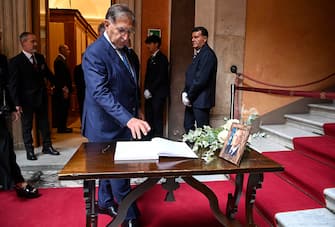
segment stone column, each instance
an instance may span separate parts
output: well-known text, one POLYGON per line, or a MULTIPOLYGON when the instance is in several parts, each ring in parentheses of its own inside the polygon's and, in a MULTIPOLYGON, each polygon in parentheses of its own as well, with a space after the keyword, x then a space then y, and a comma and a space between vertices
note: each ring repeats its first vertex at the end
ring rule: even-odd
POLYGON ((207 28, 209 33, 209 38, 208 43, 215 50, 218 60, 218 66, 216 90, 216 105, 211 114, 211 125, 215 127, 222 124, 224 117, 229 117, 230 111, 230 86, 234 81, 235 77, 230 71, 231 64, 237 65, 240 72, 244 71, 243 70, 245 34, 246 18, 246 0, 196 0, 195 21, 195 26, 203 26, 207 28))

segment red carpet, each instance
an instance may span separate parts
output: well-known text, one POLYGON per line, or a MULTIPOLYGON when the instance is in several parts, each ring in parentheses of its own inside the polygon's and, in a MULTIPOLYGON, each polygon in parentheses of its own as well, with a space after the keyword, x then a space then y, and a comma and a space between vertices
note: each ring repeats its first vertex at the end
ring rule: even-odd
MULTIPOLYGON (((15 227, 19 226, 40 227, 81 227, 85 226, 85 206, 81 188, 54 188, 50 189, 40 189, 42 196, 39 198, 31 200, 25 200, 19 199, 13 191, 0 192, 0 202, 1 200, 0 213, 1 217, 0 222, 0 227, 15 227)), ((176 202, 163 202, 166 191, 162 189, 161 185, 157 185, 152 189, 143 195, 138 201, 138 205, 142 214, 140 220, 143 227, 186 227, 190 226, 195 227, 202 227, 206 226, 217 227, 221 226, 211 213, 207 199, 202 194, 185 184, 181 184, 179 189, 175 193, 176 202)), ((233 192, 233 185, 228 181, 222 182, 211 182, 206 184, 218 195, 220 207, 224 212, 226 204, 227 192, 233 192)), ((243 201, 236 217, 242 224, 245 223, 245 218, 244 203, 243 201)), ((255 210, 254 218, 257 225, 261 227, 269 226, 255 210)), ((98 220, 98 226, 104 226, 111 221, 109 216, 103 215, 99 215, 98 220)))
POLYGON ((318 208, 323 207, 318 203, 311 199, 305 194, 287 182, 283 180, 274 173, 267 173, 265 175, 263 184, 261 189, 257 192, 256 199, 256 206, 263 215, 270 220, 275 224, 274 215, 279 212, 306 209, 318 208), (271 188, 274 190, 269 190, 271 188))
POLYGON ((335 137, 328 136, 326 135, 327 136, 311 137, 306 137, 294 138, 293 141, 295 150, 319 162, 321 162, 331 167, 335 168, 335 137))
POLYGON ((329 135, 330 136, 335 137, 335 123, 327 123, 323 125, 324 130, 325 134, 325 135, 329 135))
POLYGON ((295 151, 284 151, 280 152, 264 152, 263 154, 268 157, 282 164, 285 170, 284 172, 278 173, 281 177, 289 182, 291 182, 302 191, 309 195, 320 203, 325 205, 325 202, 323 192, 325 188, 335 187, 335 183, 334 179, 335 173, 335 169, 314 160, 299 153, 295 151))

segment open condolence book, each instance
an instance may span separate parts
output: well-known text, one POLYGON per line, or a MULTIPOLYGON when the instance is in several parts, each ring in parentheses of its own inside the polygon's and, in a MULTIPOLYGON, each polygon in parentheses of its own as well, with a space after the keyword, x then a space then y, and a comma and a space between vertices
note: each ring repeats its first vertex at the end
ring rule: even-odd
POLYGON ((118 141, 116 145, 115 155, 114 160, 117 161, 145 160, 158 160, 160 156, 163 157, 176 157, 193 158, 197 158, 197 156, 185 142, 179 142, 157 137, 156 137, 149 141, 118 141))

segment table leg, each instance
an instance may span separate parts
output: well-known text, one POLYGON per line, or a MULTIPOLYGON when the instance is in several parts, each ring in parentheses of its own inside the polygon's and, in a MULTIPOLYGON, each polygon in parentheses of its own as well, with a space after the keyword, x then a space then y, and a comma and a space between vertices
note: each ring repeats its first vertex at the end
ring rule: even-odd
POLYGON ((176 190, 180 187, 178 182, 176 182, 176 178, 174 177, 168 177, 165 183, 162 183, 162 187, 166 190, 168 191, 165 198, 165 201, 175 201, 174 192, 174 190, 176 190))
POLYGON ((253 219, 253 207, 256 197, 256 190, 262 186, 263 178, 264 178, 263 173, 255 173, 253 174, 249 174, 247 189, 246 194, 246 204, 245 202, 246 210, 246 217, 247 225, 250 226, 256 226, 253 219))
POLYGON ((144 182, 137 186, 132 190, 130 192, 121 202, 119 207, 117 216, 106 226, 110 227, 118 227, 123 221, 127 213, 128 209, 133 202, 145 192, 156 184, 160 179, 161 178, 148 178, 148 179, 144 181, 144 182))
POLYGON ((234 194, 233 196, 230 192, 228 195, 227 203, 226 208, 226 216, 231 219, 233 219, 238 209, 238 203, 239 203, 242 192, 243 184, 244 174, 238 174, 236 175, 235 184, 235 189, 234 194))
POLYGON ((182 177, 183 180, 188 184, 200 192, 204 195, 205 195, 208 200, 210 204, 210 207, 216 219, 224 226, 239 226, 238 222, 231 221, 223 214, 219 207, 217 196, 215 195, 213 191, 204 184, 193 177, 182 177))
POLYGON ((97 225, 97 217, 98 217, 95 206, 96 201, 95 198, 95 180, 84 180, 83 184, 84 192, 84 198, 86 206, 86 227, 96 227, 97 225))

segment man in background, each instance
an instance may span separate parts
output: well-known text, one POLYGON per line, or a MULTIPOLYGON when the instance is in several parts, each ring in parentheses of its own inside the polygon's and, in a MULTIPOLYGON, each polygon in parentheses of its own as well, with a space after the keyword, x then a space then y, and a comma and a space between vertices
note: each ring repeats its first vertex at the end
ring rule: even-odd
POLYGON ((48 117, 48 102, 47 88, 44 80, 47 79, 54 85, 55 80, 47 65, 43 56, 37 52, 38 43, 35 34, 28 32, 23 32, 20 36, 20 41, 22 48, 22 52, 11 59, 9 65, 9 75, 10 73, 8 84, 10 95, 18 112, 21 113, 23 139, 27 155, 27 160, 37 160, 34 151, 32 134, 33 116, 36 115, 37 124, 43 140, 43 146, 42 153, 54 155, 59 155, 59 152, 52 147, 48 117))
POLYGON ((192 62, 188 67, 186 73, 185 86, 182 95, 182 101, 185 106, 184 125, 185 132, 187 133, 191 130, 195 130, 195 127, 201 128, 205 125, 209 125, 209 119, 210 109, 215 106, 216 77, 217 69, 217 58, 215 52, 211 49, 207 43, 208 37, 208 32, 206 28, 202 27, 195 27, 192 31, 192 45, 194 49, 194 54, 192 62))
POLYGON ((160 51, 161 39, 158 35, 152 35, 147 37, 145 41, 147 48, 151 55, 147 62, 147 66, 146 70, 144 86, 145 110, 145 118, 148 122, 152 129, 149 137, 151 138, 156 136, 163 137, 163 129, 164 109, 169 92, 170 88, 169 84, 168 67, 168 60, 166 56, 160 51))
POLYGON ((67 122, 68 114, 70 107, 70 96, 72 92, 72 87, 71 74, 68 66, 66 60, 70 53, 70 48, 64 44, 59 46, 58 51, 59 49, 59 53, 54 62, 54 68, 56 83, 55 93, 54 94, 55 100, 53 113, 55 114, 55 118, 57 127, 57 133, 72 133, 72 128, 67 128, 67 122))

